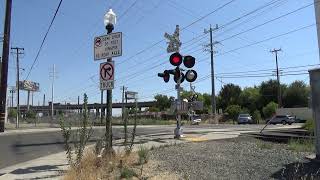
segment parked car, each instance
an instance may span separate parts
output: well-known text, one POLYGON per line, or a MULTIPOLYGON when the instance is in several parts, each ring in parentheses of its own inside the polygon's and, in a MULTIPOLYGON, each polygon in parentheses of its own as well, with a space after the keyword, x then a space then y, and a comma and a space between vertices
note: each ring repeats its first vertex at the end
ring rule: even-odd
POLYGON ((190 119, 192 125, 199 125, 200 121, 201 123, 201 119, 200 115, 195 114, 194 110, 192 113, 188 114, 189 115, 189 119, 190 119))
POLYGON ((237 121, 238 121, 238 124, 252 124, 253 123, 252 116, 249 114, 239 114, 237 121))
POLYGON ((288 124, 290 125, 295 122, 295 118, 289 115, 277 115, 271 118, 271 119, 267 121, 267 124, 270 120, 270 124, 284 124, 282 125, 288 124))
POLYGON ((293 118, 295 119, 295 123, 306 123, 306 120, 298 117, 293 118))

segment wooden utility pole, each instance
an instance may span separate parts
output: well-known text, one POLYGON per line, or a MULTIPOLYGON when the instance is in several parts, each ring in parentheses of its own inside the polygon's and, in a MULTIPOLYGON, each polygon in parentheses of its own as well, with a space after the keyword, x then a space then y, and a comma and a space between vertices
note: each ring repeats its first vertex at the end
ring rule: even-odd
POLYGON ((278 49, 275 49, 270 51, 270 52, 275 54, 276 62, 276 68, 277 82, 278 86, 277 84, 278 89, 277 87, 278 94, 277 92, 278 95, 277 97, 278 99, 278 107, 281 108, 282 106, 282 98, 281 91, 280 78, 278 64, 278 52, 283 50, 280 49, 282 48, 278 49))
POLYGON ((11 16, 12 0, 6 0, 6 9, 5 18, 4 29, 3 46, 2 55, 1 74, 0 94, 0 132, 4 132, 5 127, 6 109, 6 102, 7 90, 8 70, 9 48, 10 44, 10 36, 11 16))
POLYGON ((20 83, 19 85, 20 77, 19 79, 20 73, 20 69, 19 64, 20 66, 19 59, 19 55, 23 55, 25 53, 21 51, 24 51, 24 48, 14 47, 10 49, 16 51, 12 53, 16 54, 16 81, 17 97, 17 111, 16 124, 16 128, 20 127, 19 126, 20 109, 20 83))
MULTIPOLYGON (((216 107, 215 90, 215 85, 214 68, 214 61, 213 57, 215 52, 213 49, 213 46, 218 43, 217 41, 213 41, 213 37, 212 32, 218 29, 218 25, 217 24, 215 28, 210 27, 212 26, 210 25, 209 31, 205 30, 205 33, 210 33, 210 42, 209 47, 210 45, 210 49, 211 65, 211 109, 212 107, 211 112, 212 114, 215 119, 216 113, 216 107)), ((216 121, 215 123, 217 123, 216 121)))

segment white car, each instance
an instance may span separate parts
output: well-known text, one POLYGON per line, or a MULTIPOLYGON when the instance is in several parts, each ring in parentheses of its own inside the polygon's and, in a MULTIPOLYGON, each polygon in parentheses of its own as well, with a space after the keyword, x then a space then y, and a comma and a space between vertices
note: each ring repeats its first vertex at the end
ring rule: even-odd
POLYGON ((199 124, 201 121, 201 117, 198 115, 193 115, 191 118, 191 124, 193 125, 197 124, 195 125, 199 125, 199 124))

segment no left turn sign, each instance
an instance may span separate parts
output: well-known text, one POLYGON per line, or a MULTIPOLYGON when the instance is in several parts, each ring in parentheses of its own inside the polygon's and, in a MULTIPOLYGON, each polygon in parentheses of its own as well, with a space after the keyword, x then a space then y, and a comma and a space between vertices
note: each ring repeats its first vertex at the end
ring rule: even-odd
POLYGON ((100 66, 100 79, 103 81, 113 81, 114 79, 114 62, 112 61, 113 62, 109 62, 101 63, 100 66))

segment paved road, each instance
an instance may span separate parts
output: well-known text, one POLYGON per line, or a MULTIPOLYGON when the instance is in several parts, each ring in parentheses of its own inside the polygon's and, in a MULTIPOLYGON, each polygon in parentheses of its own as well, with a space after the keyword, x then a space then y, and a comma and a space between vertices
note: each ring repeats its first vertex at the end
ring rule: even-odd
MULTIPOLYGON (((0 150, 0 169, 8 166, 40 157, 59 152, 64 151, 63 139, 60 131, 54 131, 52 132, 46 132, 24 133, 23 134, 17 133, 6 135, 0 136, 0 141, 1 145, 0 150)), ((174 128, 173 126, 169 127, 148 128, 138 127, 137 132, 138 135, 146 134, 161 133, 171 133, 174 128)), ((98 138, 103 136, 105 132, 103 128, 99 128, 92 131, 94 132, 90 142, 95 142, 98 138)), ((118 128, 113 128, 113 137, 116 139, 121 137, 122 133, 122 129, 118 128)))
MULTIPOLYGON (((0 141, 1 145, 0 150, 0 169, 5 167, 30 160, 47 155, 64 151, 63 139, 60 131, 51 131, 49 132, 19 133, 15 133, 4 135, 0 135, 0 141)), ((228 131, 236 131, 253 130, 257 131, 261 129, 264 125, 202 125, 198 126, 185 126, 184 129, 185 133, 203 130, 223 131, 228 129, 228 131)), ((137 135, 141 135, 161 133, 166 134, 172 134, 175 127, 173 126, 150 126, 144 127, 142 126, 137 128, 137 135)), ((100 137, 104 136, 104 128, 96 128, 90 141, 92 143, 100 137)), ((120 127, 113 127, 113 136, 115 139, 123 137, 122 128, 120 127)))

